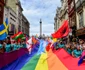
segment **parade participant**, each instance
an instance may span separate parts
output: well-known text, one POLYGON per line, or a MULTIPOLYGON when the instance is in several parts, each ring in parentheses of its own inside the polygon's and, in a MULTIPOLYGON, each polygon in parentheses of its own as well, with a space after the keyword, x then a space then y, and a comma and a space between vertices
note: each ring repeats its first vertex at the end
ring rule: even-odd
POLYGON ((0 40, 0 49, 2 49, 2 44, 0 40))
POLYGON ((21 40, 20 43, 20 48, 24 47, 23 46, 22 43, 23 45, 23 40, 21 40))
POLYGON ((12 50, 14 50, 15 41, 12 41, 11 44, 12 50))
POLYGON ((71 44, 69 42, 67 45, 66 43, 66 48, 65 48, 68 53, 71 54, 72 54, 71 44))
POLYGON ((53 45, 56 50, 58 49, 58 42, 55 42, 53 45))
POLYGON ((77 45, 77 49, 73 50, 72 55, 72 56, 77 57, 81 56, 82 52, 82 51, 79 45, 78 47, 77 45))
POLYGON ((0 53, 3 53, 3 49, 4 49, 2 44, 4 43, 1 41, 0 42, 0 53))
POLYGON ((82 46, 82 50, 85 50, 85 41, 82 46))
POLYGON ((23 40, 22 43, 23 48, 26 48, 26 43, 24 42, 27 42, 23 40))
POLYGON ((58 48, 64 48, 65 46, 62 41, 59 41, 58 48))
POLYGON ((81 39, 79 39, 80 48, 83 49, 83 47, 84 41, 81 39))
POLYGON ((7 38, 5 43, 4 41, 5 45, 5 49, 7 53, 8 52, 12 51, 11 42, 10 43, 10 38, 8 38, 7 38))
POLYGON ((85 47, 83 47, 83 51, 78 62, 78 65, 81 65, 84 61, 85 63, 85 47))
POLYGON ((71 48, 73 50, 75 50, 77 46, 77 42, 72 42, 71 45, 72 43, 71 48))
POLYGON ((16 45, 18 50, 20 49, 20 41, 19 43, 18 40, 16 45))
POLYGON ((13 46, 13 49, 14 51, 19 49, 18 42, 16 40, 13 46))

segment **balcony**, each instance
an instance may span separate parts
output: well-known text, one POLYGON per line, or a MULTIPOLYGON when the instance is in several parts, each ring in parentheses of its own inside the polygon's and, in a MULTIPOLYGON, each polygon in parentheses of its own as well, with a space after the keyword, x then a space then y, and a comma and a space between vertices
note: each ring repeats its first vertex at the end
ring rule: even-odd
POLYGON ((76 9, 77 9, 81 6, 82 6, 85 1, 85 0, 78 0, 76 3, 76 9))

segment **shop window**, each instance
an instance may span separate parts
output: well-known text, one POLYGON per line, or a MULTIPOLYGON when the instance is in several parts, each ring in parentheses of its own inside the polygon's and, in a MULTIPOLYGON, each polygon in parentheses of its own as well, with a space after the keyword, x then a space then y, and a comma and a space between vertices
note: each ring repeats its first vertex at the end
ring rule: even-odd
POLYGON ((83 12, 80 12, 79 15, 79 27, 83 27, 83 12))

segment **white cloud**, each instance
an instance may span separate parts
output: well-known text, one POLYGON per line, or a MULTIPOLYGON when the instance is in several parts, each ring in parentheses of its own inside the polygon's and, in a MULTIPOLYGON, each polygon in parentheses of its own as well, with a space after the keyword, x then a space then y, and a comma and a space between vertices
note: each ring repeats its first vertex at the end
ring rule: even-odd
POLYGON ((20 0, 23 8, 24 8, 23 14, 24 12, 24 14, 27 18, 30 23, 30 29, 31 35, 34 34, 32 35, 39 34, 39 27, 40 29, 39 25, 40 17, 42 19, 42 23, 43 25, 42 30, 43 28, 43 34, 50 35, 52 32, 53 34, 54 28, 54 17, 56 13, 57 6, 60 6, 60 0, 20 0))

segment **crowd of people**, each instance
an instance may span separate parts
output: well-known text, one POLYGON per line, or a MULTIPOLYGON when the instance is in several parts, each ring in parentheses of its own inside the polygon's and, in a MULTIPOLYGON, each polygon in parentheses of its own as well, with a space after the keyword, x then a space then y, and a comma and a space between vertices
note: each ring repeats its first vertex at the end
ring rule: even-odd
POLYGON ((64 48, 68 53, 74 57, 80 57, 82 53, 85 49, 85 40, 81 39, 76 40, 78 39, 77 38, 73 38, 73 40, 74 41, 70 42, 65 43, 65 42, 61 40, 57 41, 55 48, 57 49, 62 48, 64 48))
MULTIPOLYGON (((85 40, 81 39, 76 40, 78 39, 77 38, 73 38, 73 41, 67 42, 66 41, 68 40, 60 40, 62 39, 57 40, 57 41, 54 45, 54 46, 56 50, 60 48, 64 48, 68 53, 74 57, 80 57, 82 53, 85 49, 85 40)), ((5 53, 3 52, 9 53, 9 52, 17 50, 21 48, 26 48, 26 41, 24 40, 19 41, 21 42, 15 41, 11 42, 10 38, 8 37, 6 40, 2 41, 0 41, 0 53, 5 53)), ((48 40, 44 38, 43 38, 44 40, 48 40)), ((41 39, 42 39, 42 38, 38 38, 41 39)))
POLYGON ((0 53, 4 53, 4 52, 8 53, 19 49, 22 48, 26 48, 26 44, 25 40, 21 40, 20 42, 16 41, 12 41, 11 42, 10 37, 6 38, 5 40, 1 41, 0 42, 0 53))

